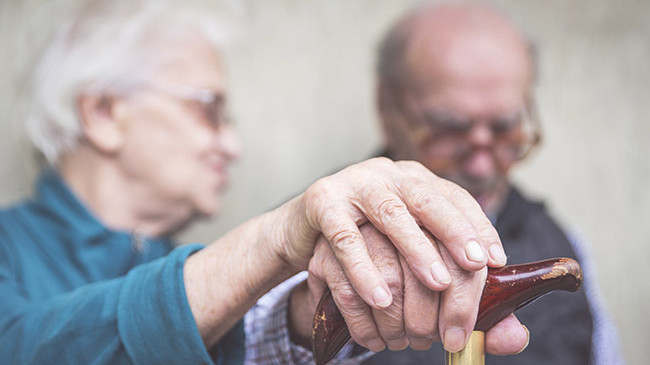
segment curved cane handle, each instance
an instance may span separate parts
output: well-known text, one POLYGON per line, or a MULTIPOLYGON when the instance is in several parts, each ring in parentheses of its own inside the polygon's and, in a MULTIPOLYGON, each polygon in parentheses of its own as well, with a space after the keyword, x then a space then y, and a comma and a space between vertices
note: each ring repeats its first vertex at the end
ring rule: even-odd
MULTIPOLYGON (((478 315, 475 329, 485 331, 514 311, 530 303, 541 296, 555 290, 576 291, 580 287, 582 280, 582 271, 578 262, 569 258, 558 258, 524 264, 507 266, 495 269, 489 268, 486 282, 480 302, 478 315)), ((331 294, 328 290, 318 304, 314 318, 312 333, 312 346, 314 358, 317 365, 323 365, 334 357, 350 338, 349 332, 343 317, 335 304, 331 294)))

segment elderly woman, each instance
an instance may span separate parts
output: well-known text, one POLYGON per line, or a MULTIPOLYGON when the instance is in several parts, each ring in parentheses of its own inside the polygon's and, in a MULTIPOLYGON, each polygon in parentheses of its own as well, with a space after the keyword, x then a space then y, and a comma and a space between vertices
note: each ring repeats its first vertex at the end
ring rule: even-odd
MULTIPOLYGON (((0 358, 9 363, 218 363, 309 362, 310 352, 304 348, 316 302, 327 285, 333 290, 356 343, 369 349, 426 348, 439 337, 450 351, 462 348, 474 323, 486 265, 501 266, 506 262, 498 236, 473 199, 462 189, 433 175, 417 163, 395 163, 386 159, 368 160, 317 182, 304 193, 276 209, 249 220, 206 247, 198 245, 173 246, 169 237, 200 215, 211 215, 219 206, 219 197, 227 184, 227 167, 241 152, 237 136, 225 116, 226 88, 220 54, 226 33, 205 15, 162 6, 160 1, 93 1, 82 7, 68 24, 63 24, 47 48, 34 75, 33 100, 28 121, 32 140, 51 165, 40 177, 35 197, 0 211, 0 358), (268 290, 309 267, 309 286, 300 277, 284 284, 255 304, 268 290), (441 244, 432 244, 422 227, 436 236, 441 244)), ((527 334, 514 317, 509 317, 488 333, 488 352, 513 353, 525 346, 527 334)), ((356 361, 355 351, 344 351, 336 361, 356 361)))

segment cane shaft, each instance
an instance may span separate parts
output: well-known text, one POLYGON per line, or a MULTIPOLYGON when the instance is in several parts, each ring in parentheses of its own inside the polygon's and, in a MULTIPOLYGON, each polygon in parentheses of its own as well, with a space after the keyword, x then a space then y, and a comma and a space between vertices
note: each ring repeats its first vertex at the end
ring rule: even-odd
POLYGON ((485 361, 485 332, 481 331, 473 331, 466 346, 461 351, 454 353, 446 352, 446 365, 484 365, 485 361))

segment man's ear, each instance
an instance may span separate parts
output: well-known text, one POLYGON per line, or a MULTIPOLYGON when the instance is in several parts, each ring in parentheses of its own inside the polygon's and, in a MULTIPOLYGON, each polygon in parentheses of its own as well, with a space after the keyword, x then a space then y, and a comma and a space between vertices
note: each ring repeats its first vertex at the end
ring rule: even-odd
POLYGON ((415 123, 414 120, 417 116, 410 112, 405 99, 405 90, 402 86, 390 85, 382 79, 378 86, 376 98, 385 142, 387 148, 394 158, 400 159, 405 158, 412 159, 414 155, 412 151, 404 155, 404 151, 416 148, 428 137, 428 130, 419 123, 415 123))
POLYGON ((387 127, 396 127, 392 124, 398 123, 401 124, 405 123, 404 128, 409 126, 408 116, 404 114, 406 106, 401 98, 402 94, 402 88, 394 85, 390 85, 384 80, 380 80, 377 88, 376 103, 382 123, 387 127))
POLYGON ((411 129, 407 114, 405 116, 405 104, 399 99, 401 90, 397 89, 394 85, 388 85, 383 79, 378 83, 376 98, 376 104, 378 108, 379 116, 386 137, 402 134, 401 130, 407 130, 411 129))
POLYGON ((116 117, 115 109, 116 97, 108 95, 82 94, 77 100, 79 115, 83 131, 83 135, 89 144, 103 153, 112 154, 117 152, 122 146, 124 139, 122 125, 116 117))
POLYGON ((395 102, 392 97, 392 94, 385 81, 381 80, 379 81, 376 91, 376 103, 379 113, 379 115, 382 120, 388 115, 394 112, 396 107, 395 102))

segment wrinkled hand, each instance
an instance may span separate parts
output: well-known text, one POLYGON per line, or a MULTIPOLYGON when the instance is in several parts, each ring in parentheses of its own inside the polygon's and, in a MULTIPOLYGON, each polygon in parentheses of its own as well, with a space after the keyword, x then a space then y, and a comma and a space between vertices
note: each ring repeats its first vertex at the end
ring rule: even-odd
MULTIPOLYGON (((380 310, 368 306, 357 294, 345 276, 341 266, 334 256, 330 246, 322 238, 318 243, 309 266, 309 276, 307 288, 298 288, 304 291, 312 314, 316 304, 328 287, 347 324, 354 341, 373 351, 382 351, 387 345, 390 350, 400 350, 409 346, 416 350, 424 350, 443 338, 446 350, 455 352, 463 348, 476 322, 478 306, 487 274, 486 269, 473 272, 462 269, 455 263, 446 249, 429 236, 432 246, 442 257, 451 273, 452 283, 444 292, 431 291, 420 283, 390 241, 369 223, 359 228, 367 244, 369 255, 388 284, 394 300, 388 308, 380 310)), ((520 351, 527 345, 527 332, 512 314, 486 333, 487 351, 494 354, 512 354, 520 351)))
POLYGON ((389 238, 399 254, 401 260, 406 262, 413 276, 426 287, 432 290, 444 290, 449 286, 451 277, 440 252, 430 243, 421 226, 437 237, 460 268, 470 271, 482 270, 486 265, 498 267, 505 264, 506 258, 496 231, 474 199, 464 189, 435 175, 419 163, 410 161, 394 162, 385 158, 376 158, 349 167, 336 174, 317 181, 306 192, 285 205, 282 215, 283 235, 280 239, 285 260, 296 271, 306 269, 317 238, 321 234, 325 237, 356 293, 368 304, 376 309, 387 308, 393 301, 390 287, 373 262, 358 227, 367 222, 389 238))

